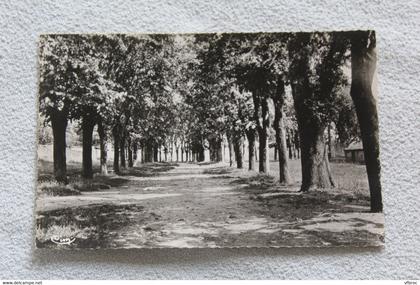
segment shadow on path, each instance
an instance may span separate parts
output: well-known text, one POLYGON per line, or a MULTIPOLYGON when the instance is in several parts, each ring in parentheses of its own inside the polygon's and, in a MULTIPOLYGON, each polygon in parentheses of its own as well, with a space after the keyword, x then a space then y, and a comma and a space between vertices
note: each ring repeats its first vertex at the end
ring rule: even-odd
POLYGON ((109 179, 108 183, 114 183, 111 189, 102 191, 67 197, 43 197, 37 215, 37 225, 38 247, 58 247, 49 241, 52 235, 76 236, 78 241, 69 247, 112 248, 179 247, 304 246, 332 246, 355 245, 366 246, 377 245, 383 237, 383 214, 375 215, 368 213, 369 198, 365 194, 344 192, 339 189, 299 193, 297 185, 287 186, 279 185, 275 177, 255 173, 214 164, 200 165, 195 164, 153 163, 127 170, 123 176, 98 177, 98 179, 109 179))
MULTIPOLYGON (((112 205, 90 205, 87 207, 67 208, 43 212, 37 218, 37 235, 36 244, 38 248, 42 248, 46 247, 71 249, 72 248, 99 248, 110 247, 114 239, 118 236, 118 232, 122 227, 127 225, 132 222, 133 213, 136 213, 137 218, 140 214, 145 214, 143 206, 135 205, 124 205, 120 206, 112 205), (59 236, 74 237, 75 241, 69 245, 59 245, 55 244, 50 240, 54 236, 59 236)), ((142 222, 140 217, 137 222, 142 222)))

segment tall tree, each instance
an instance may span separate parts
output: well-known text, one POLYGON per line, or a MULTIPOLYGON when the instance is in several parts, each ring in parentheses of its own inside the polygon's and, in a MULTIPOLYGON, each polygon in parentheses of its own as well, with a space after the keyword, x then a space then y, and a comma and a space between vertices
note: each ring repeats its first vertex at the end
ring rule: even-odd
POLYGON ((67 183, 66 152, 66 130, 68 122, 68 118, 71 101, 69 94, 71 87, 72 74, 67 72, 71 67, 71 62, 68 45, 71 42, 66 38, 57 34, 56 36, 42 36, 40 40, 39 51, 40 69, 39 108, 40 112, 45 116, 46 122, 51 122, 53 137, 53 149, 54 171, 54 176, 57 181, 63 183, 67 183))
POLYGON ((120 141, 119 139, 120 134, 119 136, 120 129, 119 131, 119 126, 115 125, 114 124, 113 130, 112 128, 114 147, 113 145, 114 151, 113 164, 113 168, 114 174, 120 174, 119 161, 119 155, 120 157, 119 150, 120 141))
POLYGON ((115 85, 111 81, 107 80, 102 67, 102 59, 109 52, 102 46, 103 36, 91 35, 87 36, 67 35, 73 42, 70 48, 72 59, 72 74, 74 75, 72 100, 72 106, 70 110, 70 116, 74 119, 80 119, 83 136, 82 172, 82 176, 89 179, 93 178, 92 153, 93 129, 97 122, 101 117, 99 113, 100 105, 108 103, 110 94, 109 90, 115 85))
POLYGON ((374 31, 359 31, 351 33, 351 56, 352 72, 351 93, 355 106, 360 127, 367 170, 369 183, 369 187, 371 199, 371 212, 381 212, 383 208, 382 204, 382 200, 380 176, 379 142, 378 115, 376 105, 376 99, 372 91, 372 84, 376 66, 376 40, 374 31))
POLYGON ((231 40, 231 48, 237 55, 233 60, 235 68, 234 69, 238 84, 243 88, 251 92, 253 100, 253 105, 254 109, 253 114, 259 141, 259 172, 269 173, 269 148, 268 144, 269 136, 269 131, 272 121, 270 111, 270 99, 276 92, 276 79, 279 75, 283 75, 287 67, 285 58, 288 53, 285 53, 287 41, 286 35, 271 34, 267 33, 262 35, 246 34, 239 34, 232 37, 236 40, 231 40))
POLYGON ((273 98, 275 112, 275 116, 273 126, 276 132, 275 136, 276 138, 276 145, 278 150, 279 162, 279 177, 280 183, 291 184, 292 180, 289 172, 286 139, 286 130, 284 120, 285 115, 284 112, 285 90, 285 86, 284 80, 280 77, 277 83, 277 94, 274 95, 273 98))
POLYGON ((290 72, 290 78, 299 131, 302 171, 302 181, 301 192, 316 188, 326 188, 335 186, 331 173, 328 158, 328 153, 324 135, 325 129, 329 122, 336 107, 335 105, 337 92, 346 80, 343 74, 342 68, 347 48, 344 40, 339 33, 296 33, 289 42, 290 72))
POLYGON ((83 139, 82 160, 82 176, 89 179, 93 178, 92 155, 93 132, 94 127, 96 123, 94 117, 87 114, 82 116, 82 135, 83 139))
POLYGON ((66 130, 68 121, 67 118, 67 113, 65 109, 59 110, 50 111, 50 116, 52 127, 54 140, 53 141, 53 153, 54 175, 55 178, 58 182, 67 183, 66 152, 66 130))
POLYGON ((268 97, 267 90, 263 88, 256 87, 252 93, 254 101, 254 115, 257 127, 259 142, 259 171, 263 173, 269 173, 269 148, 268 141, 269 137, 268 133, 270 125, 270 121, 268 97))
POLYGON ((101 174, 104 175, 108 175, 107 158, 107 150, 108 152, 107 145, 107 138, 108 136, 106 128, 104 125, 104 123, 100 118, 98 121, 97 127, 97 131, 99 136, 100 152, 100 164, 101 174))
POLYGON ((83 170, 82 175, 87 178, 92 178, 92 171, 91 148, 93 127, 95 123, 96 109, 96 102, 102 95, 101 89, 106 87, 107 82, 100 72, 93 37, 76 35, 53 35, 44 37, 41 41, 41 52, 40 56, 41 70, 40 98, 41 102, 40 106, 47 116, 52 119, 53 133, 56 137, 54 155, 55 175, 57 180, 65 182, 66 165, 65 158, 65 131, 68 119, 82 119, 83 141, 83 170))

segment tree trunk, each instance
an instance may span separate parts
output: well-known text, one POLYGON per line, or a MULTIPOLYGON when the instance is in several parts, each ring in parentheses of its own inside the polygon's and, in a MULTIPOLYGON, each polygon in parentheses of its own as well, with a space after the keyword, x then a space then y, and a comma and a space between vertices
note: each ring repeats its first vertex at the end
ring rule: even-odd
POLYGON ((82 117, 82 135, 83 139, 82 160, 82 176, 83 178, 92 179, 93 177, 92 160, 92 147, 93 135, 93 131, 95 124, 95 123, 94 119, 90 116, 87 115, 82 117))
POLYGON ((243 159, 242 148, 243 140, 242 136, 235 136, 234 139, 233 143, 235 155, 235 158, 237 163, 237 167, 238 169, 242 169, 243 167, 243 159))
POLYGON ((133 156, 132 145, 130 136, 127 136, 127 149, 128 163, 128 167, 132 168, 133 166, 133 156))
POLYGON ((66 161, 66 139, 67 117, 64 111, 55 111, 51 116, 52 127, 53 135, 53 150, 54 172, 54 176, 57 182, 67 184, 66 161))
POLYGON ((232 138, 229 134, 228 138, 228 142, 229 156, 229 163, 230 167, 232 167, 234 159, 234 149, 232 141, 232 138))
POLYGON ((246 132, 248 143, 248 156, 249 160, 248 167, 249 170, 255 170, 255 129, 250 129, 246 131, 246 132))
POLYGON ((114 126, 113 131, 114 149, 114 158, 113 165, 115 175, 120 173, 119 164, 119 148, 120 140, 118 127, 114 126))
POLYGON ((154 150, 153 143, 151 143, 148 147, 147 156, 148 154, 148 161, 146 162, 153 162, 151 163, 155 162, 154 150))
POLYGON ((205 151, 203 146, 201 144, 199 147, 198 153, 198 157, 195 159, 199 162, 201 162, 205 160, 205 151))
POLYGON ((210 161, 214 161, 215 160, 214 153, 215 153, 214 151, 213 140, 209 140, 209 157, 210 161))
POLYGON ((257 125, 258 134, 259 138, 259 171, 263 173, 269 173, 269 163, 268 140, 268 129, 270 124, 269 119, 268 98, 262 95, 262 90, 258 90, 254 92, 253 91, 254 107, 255 109, 254 114, 257 125), (261 120, 260 122, 259 111, 261 106, 261 120))
POLYGON ((120 139, 120 164, 121 168, 126 168, 126 163, 125 148, 126 140, 124 135, 122 135, 120 139))
POLYGON ((154 154, 153 145, 153 141, 149 139, 150 140, 146 141, 144 148, 144 161, 145 163, 154 162, 154 154))
POLYGON ((136 142, 134 142, 133 145, 133 161, 135 164, 138 158, 138 146, 136 142))
POLYGON ((327 129, 328 135, 328 157, 330 161, 332 157, 332 148, 331 143, 332 145, 331 132, 331 123, 328 123, 327 129))
POLYGON ((352 71, 351 94, 355 106, 361 133, 369 184, 371 209, 372 212, 382 212, 383 209, 380 176, 379 139, 378 117, 376 103, 376 99, 372 91, 373 78, 376 67, 376 39, 373 31, 358 31, 352 33, 351 44, 351 57, 352 71))
POLYGON ((279 147, 278 148, 279 167, 280 183, 291 184, 292 180, 290 174, 288 164, 287 149, 285 135, 285 130, 283 117, 281 117, 279 121, 279 125, 276 130, 276 142, 279 147))
POLYGON ((276 144, 274 147, 274 161, 277 161, 277 157, 278 149, 276 144))
POLYGON ((226 162, 226 145, 224 139, 222 143, 223 144, 222 155, 222 161, 223 163, 226 162))
POLYGON ((273 95, 273 99, 275 114, 274 122, 273 126, 275 130, 276 144, 278 152, 279 164, 279 178, 280 183, 291 184, 291 177, 289 172, 286 141, 286 130, 284 124, 284 113, 283 109, 284 105, 285 89, 283 80, 278 80, 278 88, 277 93, 273 95))
POLYGON ((98 133, 100 141, 100 163, 101 173, 102 175, 106 175, 108 174, 107 163, 107 136, 101 118, 98 122, 98 133))
POLYGON ((288 131, 287 134, 287 146, 289 153, 289 159, 291 160, 293 157, 292 143, 290 131, 288 131))
POLYGON ((268 162, 269 156, 268 149, 268 130, 266 127, 262 127, 258 130, 259 138, 259 172, 266 173, 270 172, 269 171, 269 166, 268 162))
POLYGON ((259 162, 258 153, 258 151, 256 151, 260 148, 257 148, 256 144, 254 141, 255 147, 255 151, 254 149, 255 156, 255 160, 259 162))
POLYGON ((335 185, 330 172, 327 150, 324 135, 325 126, 320 125, 312 110, 304 103, 311 94, 311 90, 309 86, 309 82, 307 80, 299 85, 292 84, 292 90, 298 125, 300 142, 302 173, 302 180, 301 191, 304 192, 318 188, 327 188, 334 187, 335 185))
POLYGON ((217 162, 221 162, 223 159, 223 150, 222 141, 220 138, 217 143, 217 162))
POLYGON ((153 161, 155 162, 159 162, 158 157, 158 147, 159 146, 155 145, 153 147, 153 161))
POLYGON ((311 133, 301 136, 301 149, 302 175, 302 182, 301 191, 305 192, 315 188, 325 188, 334 187, 335 185, 331 175, 328 158, 327 147, 324 137, 324 129, 318 129, 311 133))

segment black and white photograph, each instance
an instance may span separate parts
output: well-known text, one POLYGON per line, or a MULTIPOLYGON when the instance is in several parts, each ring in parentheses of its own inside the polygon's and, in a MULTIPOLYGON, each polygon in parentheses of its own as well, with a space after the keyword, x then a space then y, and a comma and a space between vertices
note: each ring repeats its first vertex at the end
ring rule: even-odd
POLYGON ((37 248, 68 249, 138 248, 337 247, 384 247, 384 236, 378 115, 377 62, 376 36, 373 30, 328 32, 256 33, 142 34, 42 34, 38 43, 39 88, 37 142, 37 167, 35 244, 37 248))

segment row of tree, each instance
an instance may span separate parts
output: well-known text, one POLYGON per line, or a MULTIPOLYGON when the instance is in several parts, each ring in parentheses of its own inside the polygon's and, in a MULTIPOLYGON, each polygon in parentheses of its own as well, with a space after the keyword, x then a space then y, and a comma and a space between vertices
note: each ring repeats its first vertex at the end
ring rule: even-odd
POLYGON ((40 48, 40 111, 51 124, 54 138, 54 175, 58 181, 66 182, 65 132, 69 119, 80 122, 83 140, 83 177, 92 178, 92 134, 96 124, 100 139, 102 172, 107 173, 107 157, 106 142, 112 137, 114 149, 114 172, 118 173, 121 166, 125 167, 127 153, 129 166, 133 165, 133 157, 140 148, 144 162, 157 161, 161 149, 166 153, 174 146, 181 159, 203 161, 205 148, 209 148, 211 161, 222 160, 222 143, 227 138, 231 162, 235 160, 238 168, 243 168, 243 139, 248 141, 248 170, 256 170, 256 139, 258 143, 258 171, 269 173, 268 151, 270 130, 274 132, 278 157, 281 183, 291 183, 288 165, 288 145, 298 137, 302 168, 302 180, 301 191, 308 191, 313 188, 326 188, 335 186, 329 165, 327 145, 324 134, 327 127, 333 123, 341 140, 347 140, 359 131, 354 113, 355 106, 364 148, 371 195, 371 211, 382 211, 376 101, 371 88, 376 63, 375 36, 370 30, 357 32, 236 34, 160 35, 51 35, 42 37, 40 48), (350 84, 351 100, 343 91, 350 84), (286 89, 291 90, 292 100, 287 100, 286 89), (346 73, 351 65, 351 75, 346 73))

